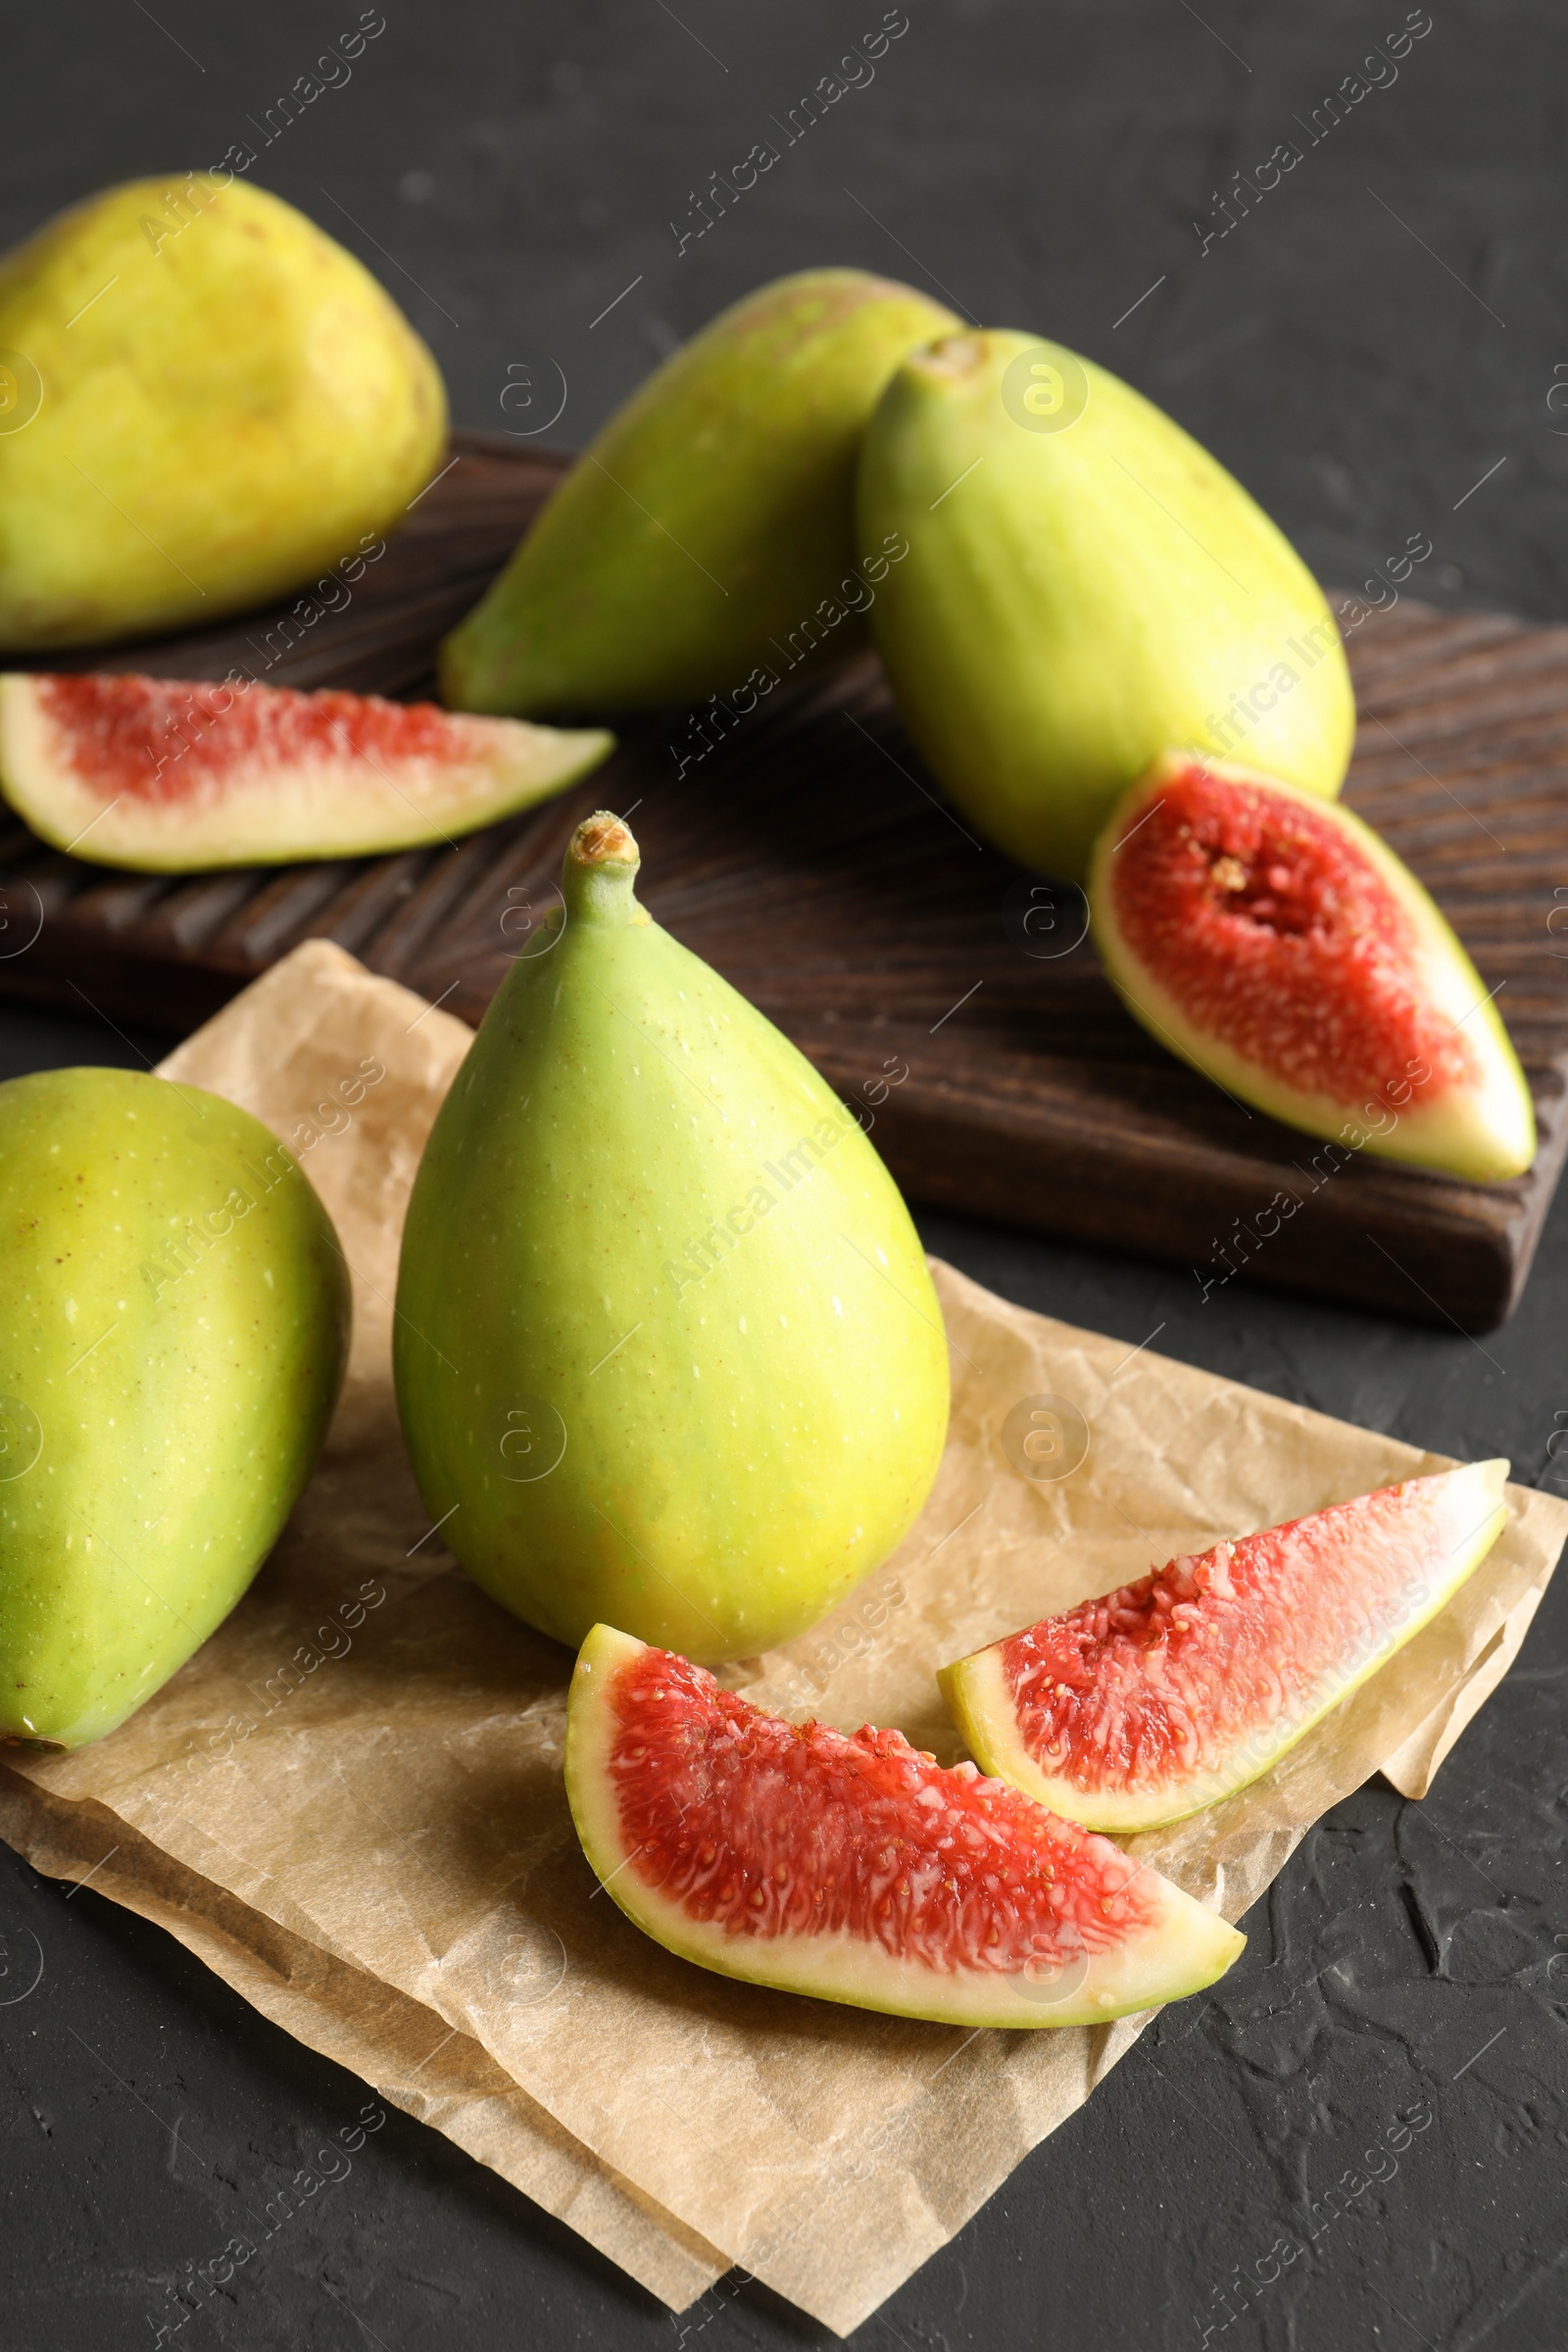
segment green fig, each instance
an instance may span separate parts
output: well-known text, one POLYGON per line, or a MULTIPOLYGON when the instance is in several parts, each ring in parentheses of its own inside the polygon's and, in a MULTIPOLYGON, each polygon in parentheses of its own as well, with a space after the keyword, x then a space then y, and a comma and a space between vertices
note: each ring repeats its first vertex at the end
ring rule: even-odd
POLYGON ((592 442, 479 605, 445 641, 440 662, 444 699, 456 709, 537 717, 597 713, 692 702, 744 685, 753 666, 791 665, 843 596, 857 610, 872 601, 856 567, 860 555, 852 533, 855 469, 859 436, 891 373, 906 351, 958 324, 950 313, 910 288, 849 269, 805 271, 763 287, 724 313, 657 370, 592 442))
POLYGON ((956 334, 909 357, 891 380, 864 438, 857 497, 862 540, 899 530, 910 549, 882 585, 870 622, 911 739, 942 785, 981 831, 1028 867, 1084 879, 1094 839, 1118 797, 1167 748, 1202 757, 1229 755, 1329 799, 1342 785, 1354 734, 1353 695, 1338 631, 1322 593, 1282 534, 1226 470, 1157 408, 1111 374, 1057 345, 1011 331, 956 334))
POLYGON ((0 261, 0 644, 19 650, 66 646, 188 627, 263 602, 372 547, 430 477, 445 440, 446 401, 436 362, 364 267, 284 201, 229 175, 199 173, 119 185, 63 214, 0 261))
POLYGON ((899 1193, 861 1128, 791 1044, 720 977, 652 921, 632 892, 640 856, 626 825, 603 811, 578 827, 565 858, 563 909, 504 981, 432 1129, 411 1198, 398 1285, 394 1359, 402 1424, 424 1501, 458 1559, 497 1601, 568 1645, 611 1615, 644 1640, 713 1663, 788 1641, 827 1611, 899 1544, 924 1501, 943 1450, 950 1390, 944 1325, 917 1237, 899 1193))
POLYGON ((0 1741, 73 1748, 110 1732, 168 1680, 236 1604, 271 1546, 315 1463, 335 1399, 348 1343, 348 1274, 325 1209, 290 1155, 251 1114, 200 1090, 111 1068, 74 1068, 23 1076, 0 1086, 0 1741))

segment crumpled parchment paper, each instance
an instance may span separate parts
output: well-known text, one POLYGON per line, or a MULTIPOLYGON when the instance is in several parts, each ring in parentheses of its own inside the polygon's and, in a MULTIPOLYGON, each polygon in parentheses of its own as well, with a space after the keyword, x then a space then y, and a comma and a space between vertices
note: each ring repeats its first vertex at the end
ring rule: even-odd
MULTIPOLYGON (((0 1831, 41 1869, 76 1877, 119 1841, 93 1885, 165 1925, 264 2012, 470 2149, 679 2309, 734 2263, 845 2334, 962 2226, 1028 2151, 1085 2099, 1148 2021, 1035 2033, 970 2032, 887 2018, 721 1980, 672 1957, 639 1934, 597 1886, 572 1833, 560 1778, 569 1655, 505 1615, 459 1573, 422 1509, 402 1450, 390 1390, 390 1330, 402 1211, 430 1121, 470 1038, 463 1025, 321 941, 298 949, 174 1053, 164 1071, 243 1102, 297 1152, 332 1214, 354 1275, 357 1326, 346 1392, 322 1464, 250 1595, 196 1656, 117 1734, 72 1756, 15 1759, 0 1785, 0 1831)), ((895 1724, 948 1761, 960 1752, 933 1681, 937 1665, 1164 1560, 1446 1462, 1142 1349, 1017 1309, 937 1263, 955 1375, 952 1434, 935 1489, 911 1537, 832 1617, 788 1648, 728 1669, 724 1679, 761 1704, 842 1725, 895 1724)), ((1568 1532, 1568 1503, 1512 1487, 1508 1528, 1453 1604, 1266 1777, 1224 1804, 1132 1845, 1233 1920, 1258 1897, 1312 1821, 1380 1767, 1415 1796, 1513 1658, 1568 1532)))

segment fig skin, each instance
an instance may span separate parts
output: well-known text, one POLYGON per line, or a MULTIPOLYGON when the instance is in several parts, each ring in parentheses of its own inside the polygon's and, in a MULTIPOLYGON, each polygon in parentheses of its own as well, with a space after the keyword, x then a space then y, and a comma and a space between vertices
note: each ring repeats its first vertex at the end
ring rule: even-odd
POLYGON ((1092 845, 1114 801, 1168 745, 1208 757, 1235 756, 1330 799, 1341 789, 1354 735, 1353 698, 1339 633, 1319 588, 1276 526, 1227 471, 1170 418, 1121 380, 1060 346, 1019 332, 973 330, 914 352, 892 377, 868 428, 859 465, 858 506, 861 543, 902 532, 910 553, 889 572, 869 618, 910 737, 939 781, 979 831, 1030 869, 1084 880, 1092 845))
POLYGON ((579 826, 566 856, 561 913, 531 938, 499 991, 432 1130, 411 1198, 399 1277, 393 1359, 405 1437, 426 1505, 461 1563, 501 1604, 572 1647, 603 1618, 709 1665, 774 1646, 815 1622, 896 1547, 925 1501, 944 1445, 950 1383, 944 1324, 918 1240, 897 1189, 857 1121, 787 1040, 720 977, 652 921, 632 892, 639 855, 625 824, 604 811, 579 826))
POLYGON ((16 651, 74 646, 207 624, 343 566, 325 601, 337 605, 440 463, 448 423, 444 386, 433 357, 364 266, 290 205, 246 181, 199 172, 118 185, 62 214, 0 261, 0 348, 23 354, 29 373, 16 395, 36 413, 0 435, 0 646, 16 651))
POLYGON ((846 651, 855 629, 844 617, 867 609, 888 564, 879 542, 858 543, 852 526, 858 438, 893 369, 909 349, 958 324, 951 313, 911 288, 856 270, 807 270, 762 287, 724 313, 669 359, 608 422, 557 491, 486 596, 445 641, 440 663, 444 698, 452 708, 536 718, 566 718, 704 701, 710 695, 772 690, 750 677, 755 668, 778 678, 818 639, 846 651))
POLYGON ((156 1691, 234 1607, 268 1554, 316 1463, 336 1397, 348 1346, 350 1303, 346 1265, 325 1208, 285 1148, 251 1114, 200 1089, 115 1068, 40 1072, 0 1085, 0 1740, 74 1747, 104 1736, 156 1691))

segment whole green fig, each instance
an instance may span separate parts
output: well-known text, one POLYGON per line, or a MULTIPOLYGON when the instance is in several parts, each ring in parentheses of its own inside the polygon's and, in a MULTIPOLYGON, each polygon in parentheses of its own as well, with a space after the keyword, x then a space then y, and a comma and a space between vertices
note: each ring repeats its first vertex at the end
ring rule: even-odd
POLYGON ((866 434, 858 481, 860 535, 902 532, 910 552, 887 575, 869 618, 911 740, 957 806, 997 844, 1027 866, 1083 880, 1095 838, 1120 795, 1168 748, 1201 758, 1233 757, 1330 799, 1340 790, 1354 735, 1353 696, 1339 633, 1320 590, 1283 535, 1231 475, 1169 417, 1116 377, 1057 345, 1012 331, 955 334, 909 357, 891 380, 866 434))
POLYGON ((912 289, 854 270, 811 270, 768 284, 726 312, 660 368, 591 443, 481 602, 443 644, 442 693, 453 708, 535 717, 595 713, 692 702, 744 685, 754 665, 792 665, 799 650, 826 633, 819 608, 870 603, 853 584, 859 551, 853 538, 854 471, 860 433, 896 365, 909 349, 957 324, 951 314, 912 289))
POLYGON ((709 1663, 767 1648, 813 1623, 897 1545, 922 1505, 943 1450, 950 1389, 944 1325, 917 1238, 899 1193, 861 1129, 794 1047, 720 977, 653 922, 632 894, 639 853, 625 824, 603 812, 577 828, 564 860, 564 909, 505 979, 432 1129, 410 1203, 400 1270, 394 1347, 399 1411, 423 1498, 459 1560, 495 1598, 539 1629, 573 1646, 602 1619, 709 1663))
POLYGON ((0 259, 0 646, 45 649, 214 624, 220 614, 254 608, 350 560, 356 564, 398 522, 441 462, 447 419, 445 390, 433 357, 363 265, 285 201, 228 172, 128 181, 70 209, 0 259))
POLYGON ((107 1067, 29 1074, 0 1089, 0 1740, 73 1748, 111 1731, 166 1681, 232 1609, 267 1555, 315 1463, 340 1384, 350 1316, 347 1271, 326 1212, 287 1151, 250 1114, 201 1090, 107 1067))

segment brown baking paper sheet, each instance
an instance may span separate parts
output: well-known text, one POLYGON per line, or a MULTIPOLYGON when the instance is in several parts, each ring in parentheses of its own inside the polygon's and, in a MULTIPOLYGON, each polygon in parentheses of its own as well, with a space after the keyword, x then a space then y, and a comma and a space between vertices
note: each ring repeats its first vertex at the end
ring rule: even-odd
MULTIPOLYGON (((560 1775, 569 1656, 501 1613, 456 1570, 421 1508, 397 1435, 387 1365, 399 1225, 428 1123, 469 1039, 462 1025, 319 941, 296 952, 177 1051, 165 1070, 243 1102, 300 1153, 333 1216, 353 1270, 359 1321, 345 1398, 322 1465, 252 1592, 202 1651, 124 1727, 94 1748, 14 1767, 59 1821, 84 1807, 106 1845, 124 1824, 138 1840, 112 1890, 175 1865, 165 1924, 194 1948, 246 1945, 221 1971, 263 2008, 273 1950, 330 1962, 332 2055, 397 2096, 379 2034, 401 2002, 470 2046, 499 2115, 513 2083, 535 2132, 488 2126, 477 2151, 678 2307, 727 2259, 846 2334, 964 2224, 1028 2151, 1078 2106, 1149 2021, 1029 2034, 960 2030, 884 2018, 724 1981, 675 1959, 642 1936, 595 1885, 570 1828, 560 1775), (238 1936, 226 1901, 257 1923, 238 1936)), ((953 1431, 932 1497, 901 1552, 809 1636, 724 1678, 759 1702, 842 1725, 895 1724, 948 1760, 959 1752, 932 1678, 937 1664, 1184 1551, 1318 1508, 1446 1459, 1004 1302, 940 1263, 934 1270, 953 1348, 953 1431), (1048 1431, 1082 1429, 1088 1447, 1066 1476, 1042 1476, 1015 1434, 1041 1396, 1048 1431)), ((1312 1821, 1381 1766, 1415 1794, 1511 1660, 1568 1533, 1568 1503, 1513 1487, 1506 1532, 1454 1603, 1251 1789, 1135 1848, 1232 1919, 1255 1901, 1312 1821)), ((472 2145, 474 2101, 460 2087, 429 2121, 472 2145)), ((8 1808, 6 1836, 50 1850, 18 1815, 8 1808)))

